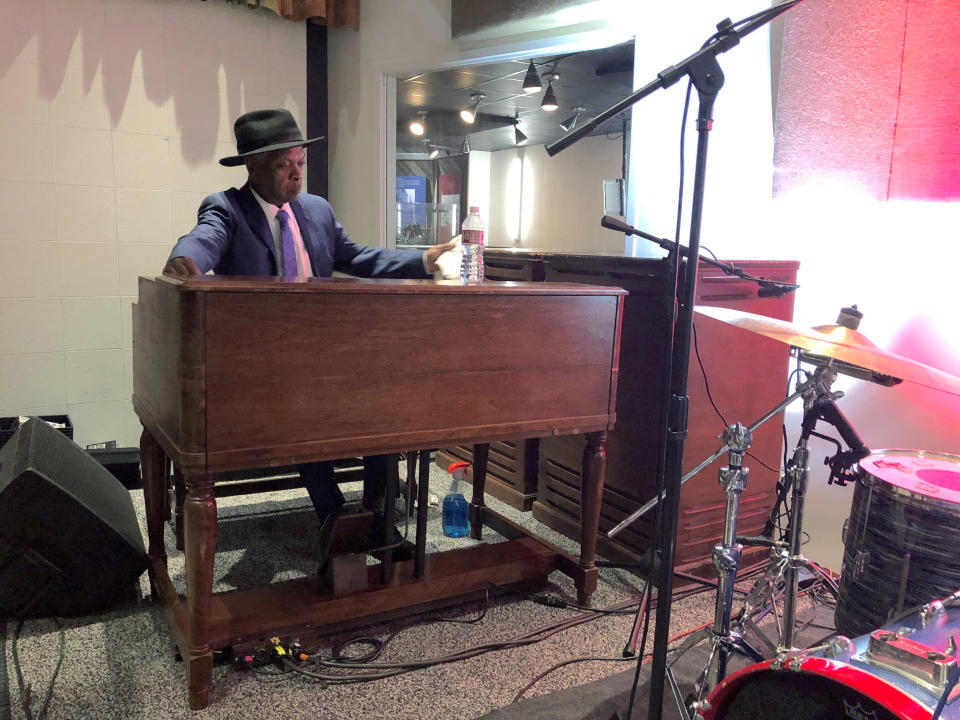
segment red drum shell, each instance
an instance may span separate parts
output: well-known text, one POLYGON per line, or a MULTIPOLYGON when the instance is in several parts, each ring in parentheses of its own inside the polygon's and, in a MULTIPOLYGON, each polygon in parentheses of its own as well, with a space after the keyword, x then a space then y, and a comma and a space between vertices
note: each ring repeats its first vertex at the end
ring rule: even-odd
MULTIPOLYGON (((751 720, 810 720, 830 717, 840 720, 855 714, 858 707, 863 719, 880 720, 930 720, 931 712, 909 694, 858 668, 833 660, 817 657, 810 657, 775 670, 768 661, 744 668, 729 676, 717 686, 708 698, 709 709, 701 711, 700 716, 706 720, 751 720), (809 702, 818 694, 833 700, 833 711, 823 707, 822 700, 812 709, 798 708, 798 703, 809 702), (780 714, 771 714, 770 707, 764 707, 757 702, 757 693, 768 698, 780 714), (755 689, 754 696, 745 700, 744 692, 755 689), (796 688, 796 698, 790 698, 787 691, 796 688)), ((945 719, 957 717, 945 712, 940 716, 945 719)))
MULTIPOLYGON (((851 718, 855 720, 928 720, 940 699, 940 693, 910 673, 905 662, 892 667, 884 654, 875 656, 868 652, 871 634, 905 637, 919 645, 925 656, 927 649, 942 653, 947 649, 951 637, 960 634, 960 592, 947 600, 927 606, 924 613, 915 611, 881 628, 851 641, 840 637, 830 647, 841 648, 841 652, 828 652, 827 646, 795 652, 781 663, 771 660, 744 668, 728 676, 711 692, 699 714, 705 720, 816 720, 851 718)), ((944 720, 960 720, 960 692, 954 687, 951 701, 946 704, 940 716, 944 720)), ((941 654, 937 663, 950 663, 941 654)))

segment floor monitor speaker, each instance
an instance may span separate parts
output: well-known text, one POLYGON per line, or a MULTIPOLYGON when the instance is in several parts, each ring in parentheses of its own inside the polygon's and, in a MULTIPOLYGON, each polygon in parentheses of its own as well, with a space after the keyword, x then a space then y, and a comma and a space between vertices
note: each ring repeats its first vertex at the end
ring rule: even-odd
POLYGON ((139 577, 148 566, 140 529, 129 491, 85 450, 38 418, 32 418, 21 424, 13 437, 0 449, 0 618, 91 614, 136 598, 139 577))

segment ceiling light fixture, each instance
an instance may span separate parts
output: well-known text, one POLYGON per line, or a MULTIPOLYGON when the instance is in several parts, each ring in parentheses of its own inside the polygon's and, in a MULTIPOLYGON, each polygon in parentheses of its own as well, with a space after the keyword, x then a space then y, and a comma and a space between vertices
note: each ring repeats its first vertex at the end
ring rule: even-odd
POLYGON ((462 153, 469 154, 471 150, 468 136, 465 136, 463 141, 462 148, 462 153))
POLYGON ((426 127, 425 119, 428 112, 421 110, 416 114, 419 116, 410 122, 409 129, 412 134, 416 136, 421 136, 424 134, 426 127))
POLYGON ((470 124, 474 123, 476 117, 477 109, 481 100, 485 95, 481 93, 472 93, 470 105, 460 111, 460 116, 463 121, 470 124))
POLYGON ((531 60, 523 81, 522 88, 525 93, 534 93, 540 91, 542 88, 542 83, 532 59, 531 60))
POLYGON ((438 157, 440 152, 438 147, 432 147, 430 152, 429 155, 429 159, 434 159, 438 157))
POLYGON ((563 130, 568 132, 576 127, 577 124, 581 115, 586 109, 582 107, 576 107, 572 109, 576 113, 560 123, 560 125, 563 130))
POLYGON ((554 75, 545 76, 548 80, 548 86, 541 103, 541 109, 550 112, 555 111, 559 106, 556 94, 552 86, 552 81, 559 79, 559 75, 553 74, 554 75))
POLYGON ((515 146, 522 146, 526 144, 528 140, 527 136, 519 129, 519 125, 518 124, 514 126, 515 136, 515 146))

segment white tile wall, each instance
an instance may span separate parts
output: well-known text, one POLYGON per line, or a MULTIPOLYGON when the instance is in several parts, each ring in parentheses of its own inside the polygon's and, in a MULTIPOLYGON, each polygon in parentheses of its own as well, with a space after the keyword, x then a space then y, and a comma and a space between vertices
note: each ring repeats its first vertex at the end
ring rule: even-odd
POLYGON ((67 396, 66 384, 65 358, 63 352, 41 353, 7 354, 0 355, 0 375, 2 382, 0 389, 0 406, 13 409, 27 407, 65 404, 67 396))
POLYGON ((115 296, 119 294, 118 249, 116 243, 62 243, 61 248, 61 292, 63 296, 115 296))
POLYGON ((199 202, 206 194, 244 183, 243 170, 222 168, 216 160, 233 152, 232 122, 238 114, 256 107, 289 107, 302 119, 306 93, 304 27, 240 5, 187 0, 0 0, 0 218, 0 380, 0 415, 69 413, 80 445, 114 439, 125 445, 137 445, 141 428, 132 410, 131 303, 135 301, 138 274, 157 275, 176 238, 193 227, 199 202))
POLYGON ((50 211, 50 199, 55 186, 49 183, 40 183, 13 181, 0 181, 0 217, 4 218, 0 226, 0 240, 41 241, 52 241, 57 239, 56 213, 50 211))
MULTIPOLYGON (((98 72, 88 75, 80 66, 69 66, 64 72, 61 79, 52 78, 49 83, 51 86, 59 82, 56 94, 50 101, 50 118, 53 125, 110 130, 111 120, 107 99, 104 73, 98 72)), ((56 69, 48 65, 43 68, 43 72, 58 73, 56 69)))
POLYGON ((60 298, 0 298, 0 352, 13 353, 33 353, 58 351, 62 349, 60 298))
POLYGON ((172 237, 171 224, 171 193, 164 191, 146 190, 127 188, 116 188, 117 235, 121 243, 170 243, 172 237))
POLYGON ((35 123, 47 123, 50 118, 50 101, 39 92, 38 65, 31 63, 22 62, 13 64, 5 73, 0 74, 0 117, 13 121, 35 123))
POLYGON ((113 132, 113 149, 116 183, 116 187, 162 190, 170 190, 170 165, 168 155, 169 138, 163 136, 120 132, 113 132))
POLYGON ((58 240, 64 243, 88 242, 105 243, 114 243, 117 238, 117 217, 115 195, 113 187, 59 184, 54 186, 52 194, 54 206, 46 211, 56 218, 58 240))
POLYGON ((0 180, 11 180, 21 182, 53 182, 53 154, 51 146, 52 128, 46 124, 24 123, 0 120, 0 180))
POLYGON ((67 406, 66 410, 74 427, 74 441, 82 447, 92 444, 115 440, 123 446, 138 446, 138 434, 131 437, 126 429, 128 414, 133 415, 129 400, 110 401, 83 403, 72 403, 67 406))
POLYGON ((65 353, 65 361, 68 404, 116 400, 124 399, 124 391, 123 350, 111 350, 71 351, 65 353))
POLYGON ((111 145, 111 133, 107 130, 52 125, 51 131, 53 174, 53 181, 57 183, 103 186, 114 186, 113 152, 111 145))
POLYGON ((60 295, 60 247, 58 243, 46 242, 0 242, 0 294, 4 297, 43 297, 60 295))
POLYGON ((63 349, 68 351, 87 350, 122 347, 121 305, 122 301, 120 297, 65 297, 61 299, 62 337, 63 349))
POLYGON ((146 76, 119 74, 107 74, 107 81, 110 109, 114 129, 121 132, 155 135, 164 137, 170 135, 173 125, 173 102, 168 96, 166 74, 161 64, 156 73, 146 76))

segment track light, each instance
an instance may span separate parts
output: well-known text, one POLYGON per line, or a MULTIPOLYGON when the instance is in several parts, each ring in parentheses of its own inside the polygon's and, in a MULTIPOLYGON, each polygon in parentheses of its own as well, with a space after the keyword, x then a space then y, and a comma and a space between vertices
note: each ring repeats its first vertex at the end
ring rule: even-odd
POLYGON ((534 65, 533 60, 531 60, 523 81, 522 88, 525 93, 535 93, 542 89, 542 83, 534 65))
POLYGON ((569 131, 575 128, 583 111, 586 109, 582 107, 573 108, 575 114, 560 123, 561 128, 565 131, 569 131))
POLYGON ((463 121, 470 124, 473 124, 475 120, 477 109, 482 98, 486 97, 481 93, 472 93, 470 105, 460 111, 460 116, 463 121))
POLYGON ((412 134, 416 136, 421 136, 424 134, 426 126, 425 120, 427 113, 422 110, 417 113, 418 117, 414 119, 410 122, 409 129, 412 134))
POLYGON ((526 144, 528 140, 527 136, 520 130, 518 125, 514 125, 515 135, 515 146, 522 146, 526 144))
POLYGON ((429 154, 429 159, 434 159, 438 157, 440 152, 438 147, 432 147, 429 154))
POLYGON ((463 142, 461 149, 463 154, 469 154, 471 150, 468 136, 465 136, 463 142))
POLYGON ((548 86, 541 103, 541 109, 550 112, 555 111, 559 106, 556 94, 552 87, 552 82, 560 77, 556 74, 548 76, 548 86))

